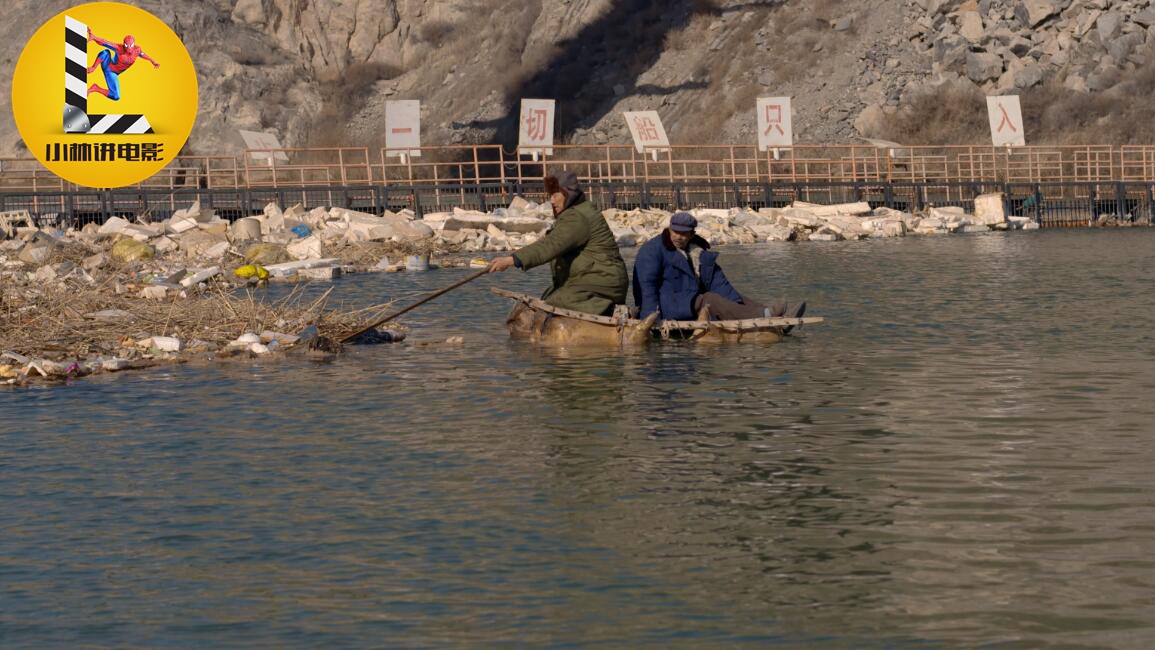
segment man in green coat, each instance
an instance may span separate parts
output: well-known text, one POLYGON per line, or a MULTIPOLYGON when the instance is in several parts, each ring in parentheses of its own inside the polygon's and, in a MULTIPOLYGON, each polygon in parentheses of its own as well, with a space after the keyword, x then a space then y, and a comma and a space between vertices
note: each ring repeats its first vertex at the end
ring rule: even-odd
POLYGON ((586 198, 573 171, 560 171, 545 177, 545 184, 556 219, 555 227, 540 240, 509 255, 494 259, 487 268, 491 273, 504 271, 513 266, 526 270, 552 261, 552 285, 541 298, 550 305, 596 315, 611 315, 615 305, 625 303, 628 289, 628 274, 613 233, 598 209, 586 198))

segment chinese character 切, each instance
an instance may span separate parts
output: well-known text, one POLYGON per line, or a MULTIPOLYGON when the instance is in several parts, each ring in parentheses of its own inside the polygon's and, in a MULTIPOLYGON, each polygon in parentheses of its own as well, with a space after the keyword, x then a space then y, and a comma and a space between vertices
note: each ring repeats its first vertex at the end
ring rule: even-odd
POLYGON ((545 139, 547 134, 547 119, 548 113, 546 109, 529 109, 525 121, 527 128, 527 134, 530 140, 537 141, 541 141, 545 139))
POLYGON ((651 118, 645 117, 636 117, 635 124, 640 140, 648 142, 653 141, 659 141, 659 135, 657 127, 651 118))

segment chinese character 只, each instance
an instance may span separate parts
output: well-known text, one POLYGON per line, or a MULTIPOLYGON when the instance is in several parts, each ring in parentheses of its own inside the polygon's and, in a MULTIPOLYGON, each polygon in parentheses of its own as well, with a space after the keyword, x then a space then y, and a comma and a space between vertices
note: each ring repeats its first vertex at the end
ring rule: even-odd
POLYGON ((765 121, 768 124, 764 134, 769 135, 772 131, 777 130, 780 135, 786 135, 781 126, 782 122, 782 105, 767 105, 765 108, 765 121))

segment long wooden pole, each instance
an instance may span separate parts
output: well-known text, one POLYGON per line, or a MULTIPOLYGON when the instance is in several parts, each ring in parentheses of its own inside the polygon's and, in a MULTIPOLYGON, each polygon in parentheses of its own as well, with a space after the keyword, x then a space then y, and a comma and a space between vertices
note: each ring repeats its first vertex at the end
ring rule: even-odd
POLYGON ((488 269, 484 269, 463 279, 458 282, 443 289, 437 291, 417 302, 396 313, 379 320, 342 339, 340 343, 346 343, 358 337, 415 309, 420 306, 429 302, 436 298, 479 278, 489 273, 488 269))

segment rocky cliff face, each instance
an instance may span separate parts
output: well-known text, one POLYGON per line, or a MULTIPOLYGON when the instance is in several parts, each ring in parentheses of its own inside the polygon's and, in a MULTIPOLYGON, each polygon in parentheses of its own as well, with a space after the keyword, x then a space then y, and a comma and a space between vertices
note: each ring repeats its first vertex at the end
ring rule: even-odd
MULTIPOLYGON (((861 135, 903 137, 902 125, 926 121, 937 97, 974 99, 984 93, 1023 93, 1031 142, 1095 138, 1114 142, 1143 137, 1143 130, 1110 126, 1119 105, 1109 98, 1132 96, 1147 83, 1155 37, 1155 8, 1149 0, 867 0, 851 3, 828 0, 427 0, 136 0, 180 33, 196 62, 201 85, 201 111, 188 151, 200 153, 232 152, 243 147, 237 129, 274 131, 286 146, 350 144, 380 146, 385 101, 392 98, 421 98, 425 143, 514 142, 518 98, 550 96, 559 100, 558 128, 563 142, 629 142, 621 110, 657 109, 674 140, 689 143, 751 142, 754 137, 754 99, 759 95, 794 95, 799 142, 847 142, 861 135), (1031 109, 1032 96, 1049 107, 1078 100, 1079 123, 1058 128, 1062 116, 1031 109), (936 95, 949 86, 954 95, 936 95)), ((15 0, 0 33, 4 59, 13 66, 26 39, 44 20, 74 4, 65 0, 15 0)), ((916 140, 984 139, 981 103, 968 127, 936 136, 933 126, 918 130, 916 140)), ((22 148, 10 113, 0 114, 0 155, 18 154, 22 148)), ((11 76, 0 79, 9 93, 11 76)))

